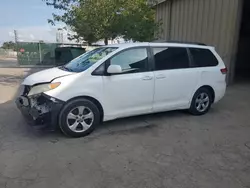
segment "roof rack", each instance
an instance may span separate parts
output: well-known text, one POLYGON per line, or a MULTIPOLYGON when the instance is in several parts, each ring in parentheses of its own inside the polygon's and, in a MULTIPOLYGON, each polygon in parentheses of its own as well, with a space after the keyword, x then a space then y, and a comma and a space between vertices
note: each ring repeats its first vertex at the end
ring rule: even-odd
POLYGON ((175 43, 186 44, 190 44, 197 45, 208 46, 206 44, 198 42, 193 42, 179 41, 169 40, 169 41, 155 40, 157 41, 153 41, 151 42, 160 43, 175 43))

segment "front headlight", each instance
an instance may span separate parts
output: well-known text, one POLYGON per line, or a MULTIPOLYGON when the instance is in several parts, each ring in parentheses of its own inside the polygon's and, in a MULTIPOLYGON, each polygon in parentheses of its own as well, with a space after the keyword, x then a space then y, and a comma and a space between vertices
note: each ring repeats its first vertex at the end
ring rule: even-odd
POLYGON ((44 92, 57 88, 61 83, 59 82, 55 82, 57 83, 40 84, 33 87, 31 89, 28 95, 29 96, 39 94, 43 92, 44 92))

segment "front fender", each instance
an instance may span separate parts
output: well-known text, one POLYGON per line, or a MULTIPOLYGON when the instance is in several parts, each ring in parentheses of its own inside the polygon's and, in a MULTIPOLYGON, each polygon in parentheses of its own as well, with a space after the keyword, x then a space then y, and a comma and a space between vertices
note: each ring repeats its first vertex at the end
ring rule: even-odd
POLYGON ((104 94, 103 91, 103 84, 102 77, 100 76, 84 76, 80 74, 81 75, 74 75, 66 77, 59 78, 53 81, 56 82, 61 82, 61 85, 57 88, 56 89, 45 92, 45 94, 63 101, 66 102, 73 98, 84 96, 88 96, 94 98, 100 102, 101 103, 102 103, 104 94))

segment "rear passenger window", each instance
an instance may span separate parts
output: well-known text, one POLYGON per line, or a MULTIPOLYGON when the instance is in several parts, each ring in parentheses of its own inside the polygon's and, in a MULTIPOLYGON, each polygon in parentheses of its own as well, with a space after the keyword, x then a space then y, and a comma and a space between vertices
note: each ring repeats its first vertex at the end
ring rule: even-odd
POLYGON ((174 69, 189 68, 189 60, 186 48, 170 47, 165 47, 163 48, 153 48, 153 50, 155 61, 155 70, 165 70, 174 69))
POLYGON ((194 67, 205 67, 216 66, 218 65, 218 61, 214 55, 210 50, 206 49, 191 48, 189 49, 191 54, 193 58, 194 67))

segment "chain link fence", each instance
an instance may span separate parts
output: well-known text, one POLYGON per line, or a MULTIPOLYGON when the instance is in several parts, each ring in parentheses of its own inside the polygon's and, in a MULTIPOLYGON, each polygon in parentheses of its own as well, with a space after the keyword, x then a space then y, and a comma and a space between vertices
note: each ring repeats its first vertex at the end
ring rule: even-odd
POLYGON ((21 65, 34 66, 38 65, 43 66, 55 66, 59 65, 64 64, 77 57, 86 51, 84 50, 86 49, 82 48, 79 44, 62 44, 64 45, 57 43, 46 43, 40 42, 36 43, 26 42, 18 42, 17 47, 17 56, 18 64, 21 65))

